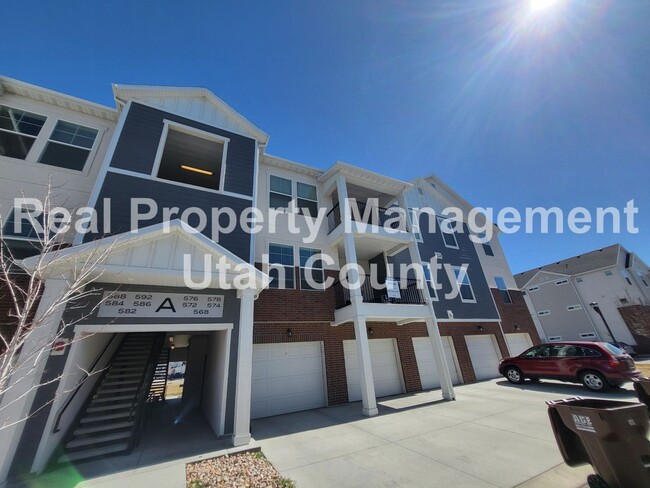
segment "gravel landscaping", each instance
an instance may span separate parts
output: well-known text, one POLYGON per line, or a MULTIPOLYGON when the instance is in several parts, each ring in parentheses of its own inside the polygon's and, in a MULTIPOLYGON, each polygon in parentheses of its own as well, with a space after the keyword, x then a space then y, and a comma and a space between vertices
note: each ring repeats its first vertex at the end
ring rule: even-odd
POLYGON ((186 480, 188 488, 245 487, 278 488, 295 488, 293 481, 282 477, 261 452, 248 452, 239 454, 210 459, 186 465, 186 480))

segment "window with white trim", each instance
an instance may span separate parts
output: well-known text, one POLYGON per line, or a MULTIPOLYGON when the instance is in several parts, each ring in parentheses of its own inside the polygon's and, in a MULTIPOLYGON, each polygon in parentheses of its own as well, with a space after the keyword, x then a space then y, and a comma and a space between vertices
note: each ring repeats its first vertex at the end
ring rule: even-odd
POLYGON ((273 175, 270 175, 269 182, 269 186, 270 190, 269 195, 269 207, 276 209, 289 209, 289 205, 292 199, 292 182, 291 180, 273 175))
POLYGON ((462 302, 474 302, 476 301, 475 297, 468 273, 467 272, 467 267, 453 266, 454 271, 456 280, 456 285, 462 302))
POLYGON ((323 261, 319 259, 311 259, 311 263, 309 262, 311 257, 313 256, 322 254, 320 249, 304 248, 299 248, 300 268, 300 285, 302 290, 315 290, 322 291, 324 287, 318 286, 324 284, 324 278, 323 261), (312 280, 316 286, 314 287, 310 285, 307 279, 307 272, 311 275, 312 280))
POLYGON ((505 282, 504 278, 500 276, 496 276, 494 277, 497 288, 498 288, 504 303, 508 304, 512 303, 512 299, 505 282))
POLYGON ((433 275, 431 269, 430 263, 426 262, 422 262, 424 277, 427 284, 428 284, 431 291, 431 296, 433 300, 438 300, 436 285, 433 279, 433 275))
POLYGON ((14 238, 37 241, 44 236, 42 232, 44 219, 43 218, 43 212, 38 213, 36 209, 27 205, 21 206, 23 216, 21 219, 17 214, 17 208, 12 209, 10 215, 6 220, 3 227, 3 236, 10 238, 14 238))
POLYGON ((318 205, 317 186, 297 181, 295 182, 290 179, 281 177, 274 175, 269 175, 269 207, 289 211, 291 207, 291 203, 296 194, 295 205, 298 212, 303 215, 308 215, 315 218, 318 213, 318 205))
POLYGON ((99 130, 77 124, 68 122, 62 120, 58 120, 38 161, 39 163, 77 171, 83 171, 96 140, 99 130))
POLYGON ((291 289, 295 288, 294 253, 293 246, 270 243, 269 246, 269 275, 272 279, 269 285, 270 288, 291 289))
POLYGON ((575 304, 577 305, 571 305, 566 307, 568 311, 571 311, 582 310, 582 306, 579 304, 575 304))
POLYGON ((451 219, 445 218, 441 216, 436 216, 437 222, 442 235, 444 244, 447 248, 451 248, 458 249, 458 245, 454 229, 454 224, 451 219))
POLYGON ((414 208, 408 208, 409 219, 411 227, 411 231, 414 235, 417 241, 417 242, 423 243, 423 238, 421 233, 419 220, 420 218, 420 213, 414 208))
POLYGON ((548 310, 538 311, 538 316, 545 316, 550 315, 551 312, 548 310))
POLYGON ((308 215, 315 218, 317 216, 318 212, 317 190, 316 186, 300 182, 296 182, 297 192, 297 204, 298 212, 304 215, 308 215))
POLYGON ((47 118, 48 117, 44 116, 6 106, 0 104, 0 156, 25 160, 42 128, 47 118))

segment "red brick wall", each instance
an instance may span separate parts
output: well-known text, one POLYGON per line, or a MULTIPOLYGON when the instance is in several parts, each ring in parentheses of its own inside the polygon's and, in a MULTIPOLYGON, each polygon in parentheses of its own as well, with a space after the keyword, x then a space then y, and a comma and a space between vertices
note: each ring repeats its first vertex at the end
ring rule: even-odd
POLYGON ((534 345, 541 342, 541 341, 521 291, 509 290, 512 301, 512 303, 508 304, 504 302, 498 289, 492 288, 491 290, 500 316, 504 333, 529 333, 534 345), (518 329, 514 328, 518 325, 518 329))
POLYGON ((633 337, 637 343, 635 349, 637 353, 646 354, 650 353, 650 306, 632 305, 631 306, 621 307, 618 310, 629 329, 633 337))

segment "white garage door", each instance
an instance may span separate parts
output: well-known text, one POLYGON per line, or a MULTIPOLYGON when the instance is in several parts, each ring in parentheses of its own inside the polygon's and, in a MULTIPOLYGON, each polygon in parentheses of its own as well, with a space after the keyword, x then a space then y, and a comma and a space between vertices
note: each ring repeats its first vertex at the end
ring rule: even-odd
MULTIPOLYGON (((401 373, 398 363, 398 356, 393 339, 370 339, 369 345, 376 397, 380 397, 403 393, 401 373)), ((356 340, 345 340, 344 345, 344 356, 346 369, 349 402, 361 400, 360 371, 358 361, 356 340)))
POLYGON ((475 374, 477 380, 481 380, 499 377, 498 368, 498 364, 500 359, 500 355, 496 348, 494 335, 477 335, 475 336, 465 336, 466 341, 473 367, 475 374))
MULTIPOLYGON (((412 339, 421 382, 423 389, 440 388, 440 380, 436 366, 432 346, 429 337, 416 337, 412 339)), ((445 357, 453 384, 458 384, 460 380, 452 349, 450 337, 443 335, 442 341, 445 357)))
POLYGON ((302 342, 300 343, 270 344, 254 345, 253 350, 251 412, 251 418, 258 418, 321 407, 326 405, 326 401, 321 342, 302 342))
POLYGON ((511 333, 509 334, 505 334, 505 336, 511 356, 517 356, 533 345, 529 333, 511 333))

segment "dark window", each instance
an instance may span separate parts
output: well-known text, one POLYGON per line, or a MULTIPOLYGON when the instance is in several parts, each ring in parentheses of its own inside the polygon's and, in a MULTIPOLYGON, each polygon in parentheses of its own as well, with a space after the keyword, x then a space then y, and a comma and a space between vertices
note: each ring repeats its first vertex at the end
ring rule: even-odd
POLYGON ((322 260, 316 260, 307 267, 307 262, 312 256, 321 254, 321 249, 301 248, 299 249, 300 261, 300 269, 301 289, 306 290, 321 290, 324 288, 317 286, 315 287, 311 286, 307 280, 306 273, 310 273, 312 281, 321 286, 324 282, 324 277, 323 264, 322 260))
POLYGON ((505 283, 505 281, 502 277, 498 276, 495 276, 495 281, 501 295, 502 299, 504 303, 508 304, 512 303, 512 300, 509 292, 505 283))
POLYGON ((317 190, 315 186, 299 182, 297 182, 297 205, 300 213, 304 215, 308 214, 313 217, 316 217, 318 213, 317 190))
POLYGON ((23 214, 27 212, 31 213, 17 220, 16 209, 13 209, 4 224, 3 231, 4 236, 9 237, 15 237, 33 240, 38 240, 43 233, 39 231, 43 228, 43 213, 33 216, 31 214, 35 209, 25 207, 23 214))
POLYGON ((467 270, 467 268, 455 267, 454 266, 454 270, 457 284, 462 301, 474 301, 475 298, 467 270))
POLYGON ((281 269, 277 266, 271 266, 269 270, 269 274, 272 280, 269 286, 272 288, 289 289, 295 288, 294 261, 294 252, 292 246, 276 244, 269 244, 269 264, 281 265, 284 272, 284 277, 281 276, 281 269))
POLYGON ((18 159, 25 159, 34 143, 45 122, 47 117, 4 106, 0 106, 0 155, 18 159))
POLYGON ((585 347, 580 347, 581 351, 581 355, 587 357, 597 357, 601 356, 601 353, 593 349, 585 347))
POLYGON ((531 358, 550 357, 550 347, 545 345, 539 346, 533 348, 522 354, 523 357, 527 358, 531 358))
POLYGON ((292 180, 271 175, 269 183, 270 185, 269 204, 271 208, 278 209, 288 209, 292 198, 292 180))
POLYGON ((456 237, 454 231, 454 223, 450 219, 446 219, 442 217, 438 216, 437 218, 438 226, 441 232, 445 246, 449 248, 453 248, 458 249, 458 245, 456 237))
POLYGON ((164 179, 210 189, 216 190, 220 189, 220 179, 225 146, 224 142, 204 137, 197 136, 169 127, 157 176, 164 179))
POLYGON ((73 170, 82 171, 86 163, 98 133, 96 129, 85 127, 80 125, 62 121, 58 121, 38 162, 45 164, 73 170))

